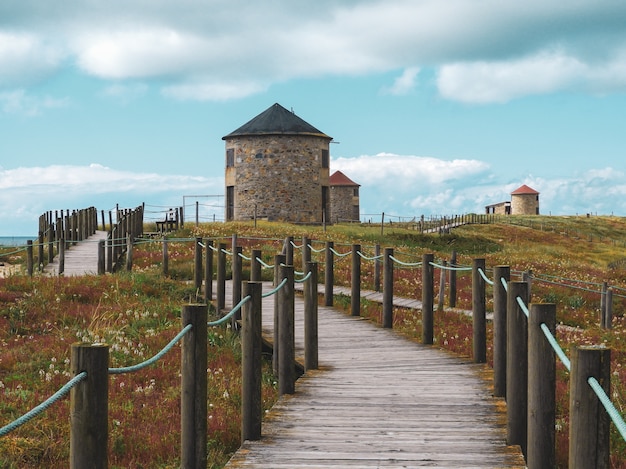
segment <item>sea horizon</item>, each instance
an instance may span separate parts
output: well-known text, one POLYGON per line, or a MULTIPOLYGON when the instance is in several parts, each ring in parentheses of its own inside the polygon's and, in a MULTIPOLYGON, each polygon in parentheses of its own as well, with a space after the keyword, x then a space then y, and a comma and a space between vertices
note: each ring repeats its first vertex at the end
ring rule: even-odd
POLYGON ((25 235, 19 236, 0 236, 0 246, 19 246, 26 245, 28 240, 36 240, 38 236, 29 236, 25 235))

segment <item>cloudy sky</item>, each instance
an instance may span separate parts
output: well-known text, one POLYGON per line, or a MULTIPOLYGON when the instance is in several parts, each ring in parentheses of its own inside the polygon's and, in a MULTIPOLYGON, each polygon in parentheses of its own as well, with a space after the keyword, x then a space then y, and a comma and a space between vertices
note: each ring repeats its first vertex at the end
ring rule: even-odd
POLYGON ((186 197, 193 195, 223 195, 224 147, 222 137, 277 102, 335 139, 331 149, 331 170, 340 169, 361 185, 361 208, 364 218, 383 212, 399 216, 483 212, 486 204, 509 200, 509 193, 523 183, 539 191, 543 214, 592 213, 626 215, 626 2, 615 0, 528 0, 522 3, 497 0, 365 0, 328 1, 154 0, 1 0, 0 5, 0 235, 36 235, 38 215, 47 210, 93 206, 103 210, 146 203, 156 216, 169 205, 198 202, 212 214, 218 210, 207 205, 224 203, 221 197, 186 197))

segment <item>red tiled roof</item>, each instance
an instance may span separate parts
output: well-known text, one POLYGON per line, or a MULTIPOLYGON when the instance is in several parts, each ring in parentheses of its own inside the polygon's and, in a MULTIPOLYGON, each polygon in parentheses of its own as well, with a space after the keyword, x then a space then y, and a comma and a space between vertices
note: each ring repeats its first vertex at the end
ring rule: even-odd
POLYGON ((539 192, 533 189, 526 185, 523 185, 511 193, 511 195, 524 195, 535 194, 539 194, 539 192))
POLYGON ((332 186, 361 186, 353 181, 340 171, 336 171, 329 177, 329 185, 332 186))

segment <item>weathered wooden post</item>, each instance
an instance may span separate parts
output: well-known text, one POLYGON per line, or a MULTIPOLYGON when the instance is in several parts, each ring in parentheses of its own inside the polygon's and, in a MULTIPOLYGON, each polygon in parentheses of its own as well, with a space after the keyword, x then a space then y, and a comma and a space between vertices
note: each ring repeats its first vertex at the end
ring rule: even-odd
POLYGON ((28 276, 33 277, 34 265, 33 244, 33 240, 27 240, 27 272, 28 276))
POLYGON ((608 288, 606 292, 606 300, 604 315, 604 329, 612 329, 613 305, 613 288, 608 288))
POLYGON ((262 268, 260 260, 262 255, 262 251, 258 249, 252 250, 252 254, 250 264, 250 281, 261 281, 261 276, 262 268))
POLYGON ((361 260, 360 256, 361 246, 358 244, 352 244, 352 260, 351 283, 351 316, 360 316, 360 294, 361 272, 361 260))
POLYGON ((244 282, 245 296, 251 298, 242 306, 242 329, 241 334, 242 356, 242 421, 241 436, 242 442, 246 440, 259 440, 261 436, 262 402, 262 338, 261 334, 262 314, 261 306, 262 302, 262 284, 258 282, 244 282))
POLYGON ((452 309, 456 307, 457 291, 457 271, 453 268, 457 267, 457 255, 456 251, 452 251, 450 262, 450 266, 451 268, 449 276, 449 305, 452 309))
POLYGON ((605 328, 605 323, 606 323, 605 319, 606 311, 606 293, 608 288, 608 284, 605 280, 602 284, 601 288, 600 297, 600 326, 601 328, 605 328))
POLYGON ((556 306, 552 304, 532 304, 530 311, 528 330, 528 439, 527 464, 529 468, 555 467, 555 425, 556 401, 555 397, 556 381, 556 353, 546 338, 540 326, 545 324, 554 337, 556 329, 556 306))
POLYGON ((106 469, 108 465, 108 386, 109 346, 105 344, 95 344, 77 343, 71 345, 71 371, 74 377, 83 372, 87 374, 86 378, 70 390, 70 469, 92 468, 97 469, 106 469))
POLYGON ((130 272, 131 270, 132 272, 133 254, 133 242, 131 236, 129 235, 126 240, 127 245, 126 256, 126 271, 130 272))
MULTIPOLYGON (((272 359, 273 367, 273 372, 275 376, 279 376, 279 362, 280 358, 279 353, 280 342, 279 338, 281 298, 279 293, 274 294, 274 318, 273 341, 273 355, 272 359)), ((274 274, 274 287, 277 287, 283 280, 282 274, 283 274, 281 265, 285 265, 286 258, 285 254, 275 255, 274 274)))
POLYGON ((393 258, 393 248, 384 248, 383 267, 383 325, 384 328, 393 328, 393 258))
POLYGON ((218 243, 217 272, 217 287, 216 308, 219 313, 225 309, 225 297, 226 291, 225 287, 226 279, 226 243, 218 243))
POLYGON ((278 387, 279 395, 288 394, 293 394, 295 391, 295 369, 294 318, 295 301, 294 294, 294 271, 293 266, 281 265, 281 279, 287 278, 286 284, 278 291, 279 299, 279 320, 278 324, 279 332, 278 341, 279 345, 278 349, 279 380, 278 387))
POLYGON ((527 452, 527 411, 528 381, 528 346, 527 342, 528 332, 526 316, 517 300, 518 296, 526 304, 527 300, 528 286, 527 282, 509 282, 507 296, 507 364, 506 387, 507 417, 507 444, 512 445, 520 445, 525 456, 527 452))
POLYGON ((206 250, 205 269, 205 302, 207 305, 212 301, 213 289, 213 241, 207 238, 205 241, 206 250))
POLYGON ((293 250, 294 249, 293 244, 293 236, 288 236, 285 240, 284 248, 283 253, 286 257, 285 260, 285 264, 293 266, 293 261, 294 257, 293 250))
POLYGON ((310 278, 304 282, 304 301, 305 305, 304 318, 304 357, 305 361, 304 365, 305 371, 318 368, 318 263, 308 261, 305 267, 306 274, 310 274, 310 278))
POLYGON ((203 257, 202 238, 198 236, 195 240, 194 251, 194 287, 198 293, 202 288, 203 278, 204 274, 202 262, 203 257))
POLYGON ((474 259, 472 273, 472 301, 473 323, 473 357, 475 363, 486 363, 486 302, 485 293, 486 283, 480 272, 485 273, 485 259, 474 259))
POLYGON ((302 271, 304 272, 306 268, 306 264, 311 261, 311 253, 310 240, 307 236, 303 236, 302 239, 302 271))
POLYGON ((502 280, 503 278, 507 285, 510 280, 510 266, 495 266, 494 271, 493 300, 494 307, 493 322, 493 359, 494 381, 494 396, 499 397, 506 397, 506 363, 507 331, 507 293, 502 280))
POLYGON ((596 346, 572 346, 570 350, 571 366, 569 409, 570 415, 569 444, 569 468, 573 469, 602 468, 609 468, 610 446, 609 442, 610 420, 608 415, 587 380, 591 377, 595 378, 602 387, 606 394, 610 396, 610 349, 596 346))
POLYGON ((111 232, 108 232, 106 240, 106 271, 109 272, 113 272, 113 242, 111 234, 111 232))
POLYGON ((430 253, 423 254, 422 267, 422 344, 433 344, 434 334, 434 318, 433 314, 434 304, 434 267, 432 264, 434 260, 434 254, 430 253))
POLYGON ((380 292, 381 274, 381 264, 380 258, 381 248, 380 244, 375 244, 375 251, 374 274, 374 291, 380 292))
MULTIPOLYGON (((242 246, 233 246, 232 253, 232 286, 231 290, 232 296, 232 307, 236 306, 242 299, 242 246)), ((231 324, 234 330, 238 327, 238 323, 241 319, 241 309, 233 315, 231 324)))
POLYGON ((169 274, 169 260, 168 245, 168 241, 165 235, 164 235, 162 239, 162 271, 164 276, 167 277, 169 274))
MULTIPOLYGON (((103 240, 99 240, 98 245, 98 263, 97 265, 98 275, 104 275, 105 273, 105 241, 103 240)), ((64 240, 63 242, 63 246, 65 244, 64 240)))
POLYGON ((65 242, 63 241, 59 243, 59 265, 58 274, 61 275, 64 273, 65 261, 65 242))
POLYGON ((54 231, 52 225, 48 228, 48 263, 52 263, 54 259, 54 231))
POLYGON ((39 231, 38 236, 38 270, 42 272, 44 265, 44 235, 43 231, 39 231))
POLYGON ((192 469, 207 468, 207 462, 207 334, 207 326, 208 306, 203 304, 190 304, 183 306, 181 318, 183 328, 190 324, 192 328, 183 336, 181 354, 181 467, 192 469))
POLYGON ((324 302, 325 306, 333 306, 333 298, 334 276, 334 255, 333 251, 334 247, 334 243, 331 241, 327 241, 325 251, 325 279, 324 302))

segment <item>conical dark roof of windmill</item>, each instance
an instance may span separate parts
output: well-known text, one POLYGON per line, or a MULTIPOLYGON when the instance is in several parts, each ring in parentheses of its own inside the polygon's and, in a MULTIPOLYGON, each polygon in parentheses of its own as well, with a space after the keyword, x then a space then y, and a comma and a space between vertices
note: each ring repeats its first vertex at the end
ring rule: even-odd
POLYGON ((252 119, 234 131, 221 138, 225 140, 232 137, 260 135, 305 135, 322 137, 331 140, 332 138, 322 132, 276 102, 275 104, 252 119))

